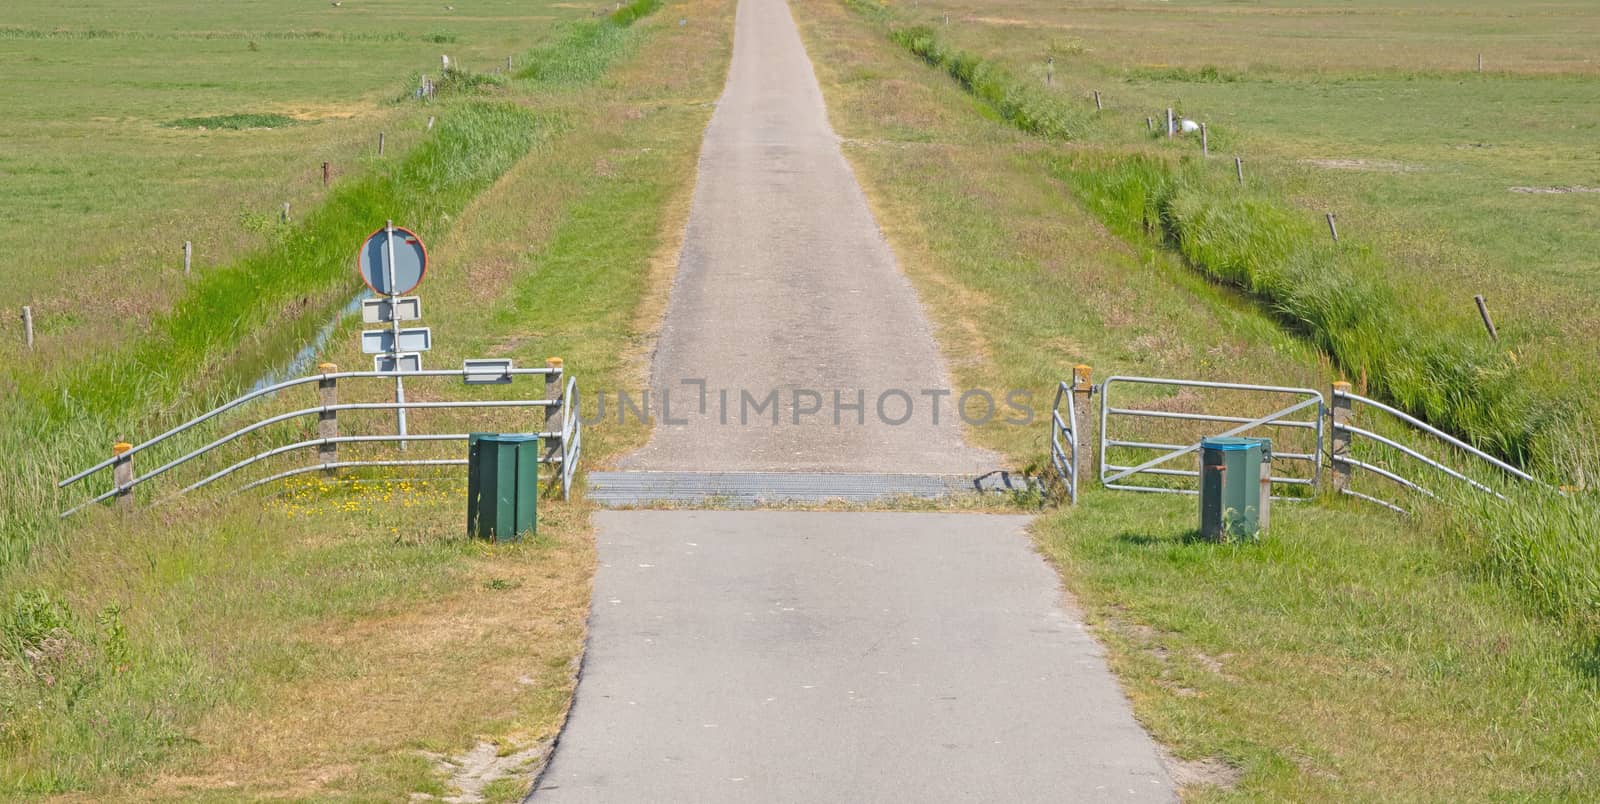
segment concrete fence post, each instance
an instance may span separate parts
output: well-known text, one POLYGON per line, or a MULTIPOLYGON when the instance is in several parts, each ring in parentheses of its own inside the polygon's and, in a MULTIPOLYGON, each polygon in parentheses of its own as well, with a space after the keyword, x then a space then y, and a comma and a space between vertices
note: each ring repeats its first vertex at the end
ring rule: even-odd
POLYGON ((22 311, 22 321, 24 326, 26 347, 31 352, 34 348, 34 325, 33 314, 31 306, 23 306, 22 311))
POLYGON ((192 257, 192 241, 184 241, 183 252, 183 260, 184 274, 187 275, 191 273, 192 257))
POLYGON ((1081 481, 1085 475, 1093 474, 1096 459, 1093 444, 1092 433, 1094 418, 1092 414, 1092 397, 1094 389, 1092 382, 1092 371, 1090 365, 1078 364, 1072 369, 1072 389, 1075 417, 1073 424, 1075 443, 1074 475, 1081 481))
POLYGON ((546 461, 561 453, 563 447, 560 434, 564 428, 565 417, 564 400, 562 396, 564 392, 564 360, 559 357, 549 357, 546 365, 554 371, 545 375, 545 399, 553 403, 545 407, 544 432, 558 434, 547 438, 546 461))
POLYGON ((1341 428, 1353 425, 1353 411, 1350 398, 1340 395, 1350 393, 1352 385, 1346 381, 1333 382, 1331 414, 1332 422, 1330 448, 1332 477, 1334 492, 1341 493, 1350 486, 1351 467, 1341 460, 1349 458, 1351 438, 1349 432, 1341 428))
POLYGON ((112 448, 114 458, 113 469, 113 480, 117 493, 116 498, 122 511, 129 511, 133 509, 134 501, 130 487, 134 480, 133 456, 128 454, 132 449, 133 445, 124 441, 119 440, 112 448))
MULTIPOLYGON (((318 365, 318 369, 324 376, 318 380, 319 404, 324 408, 319 412, 317 435, 319 439, 333 439, 338 437, 338 428, 337 411, 328 409, 337 405, 337 379, 329 376, 338 370, 337 364, 325 362, 318 365)), ((318 445, 318 462, 325 465, 337 462, 338 443, 325 443, 318 445)), ((334 473, 333 469, 325 468, 326 473, 334 473)))

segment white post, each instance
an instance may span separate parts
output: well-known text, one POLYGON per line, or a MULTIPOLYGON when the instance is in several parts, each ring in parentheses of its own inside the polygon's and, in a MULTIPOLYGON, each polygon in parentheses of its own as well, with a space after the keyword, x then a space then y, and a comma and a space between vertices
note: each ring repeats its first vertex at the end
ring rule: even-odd
POLYGON ((1093 90, 1094 98, 1097 112, 1103 110, 1100 90, 1093 90))
POLYGON ((392 360, 392 366, 396 373, 395 380, 395 399, 397 406, 397 417, 398 435, 403 438, 399 443, 401 450, 407 450, 407 442, 403 439, 407 434, 407 418, 404 406, 405 401, 403 380, 399 373, 401 367, 399 361, 400 320, 398 314, 398 299, 394 261, 393 240, 394 228, 391 220, 386 222, 385 232, 386 236, 386 287, 390 303, 392 340, 390 353, 392 360))
POLYGON ((1200 129, 1202 142, 1203 156, 1209 158, 1209 153, 1208 130, 1205 123, 1200 123, 1200 129))
POLYGON ((32 351, 34 347, 34 337, 33 316, 31 306, 24 306, 22 309, 22 318, 24 326, 26 343, 28 350, 32 351))
POLYGON ((1175 126, 1173 110, 1169 107, 1166 111, 1167 131, 1167 136, 1170 138, 1175 135, 1175 126))
POLYGON ((1235 160, 1236 164, 1236 171, 1239 184, 1244 184, 1244 176, 1242 166, 1242 158, 1236 156, 1235 160))
POLYGON ((192 241, 185 241, 183 248, 184 257, 183 262, 185 275, 189 274, 191 270, 192 256, 192 241))

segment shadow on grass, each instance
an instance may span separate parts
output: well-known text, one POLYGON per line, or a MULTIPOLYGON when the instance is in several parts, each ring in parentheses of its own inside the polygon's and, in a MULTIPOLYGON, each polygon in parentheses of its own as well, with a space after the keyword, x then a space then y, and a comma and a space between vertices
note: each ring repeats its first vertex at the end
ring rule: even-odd
POLYGON ((1124 532, 1114 537, 1117 542, 1127 545, 1144 547, 1153 546, 1183 546, 1195 544, 1214 544, 1216 543, 1203 537, 1197 528, 1184 531, 1164 534, 1154 534, 1135 532, 1124 532))

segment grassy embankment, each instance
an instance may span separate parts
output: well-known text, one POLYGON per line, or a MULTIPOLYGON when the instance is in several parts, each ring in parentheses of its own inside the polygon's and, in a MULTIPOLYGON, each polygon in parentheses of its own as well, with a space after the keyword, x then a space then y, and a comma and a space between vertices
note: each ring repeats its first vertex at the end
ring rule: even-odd
MULTIPOLYGON (((1037 536, 1106 645, 1141 720, 1175 753, 1190 796, 1203 799, 1584 798, 1595 794, 1597 749, 1590 736, 1600 723, 1592 630, 1576 619, 1553 617, 1513 586, 1518 576, 1496 572, 1484 542, 1432 513, 1418 522, 1341 504, 1278 507, 1273 533, 1261 545, 1220 547, 1192 542, 1192 499, 1089 490, 1080 506, 1041 518, 1037 536)), ((1291 385, 1321 386, 1340 372, 1311 339, 1289 330, 1267 306, 1207 279, 1160 239, 1122 236, 1102 222, 1061 165, 1084 150, 1022 133, 990 106, 884 37, 884 29, 832 3, 797 8, 834 120, 881 224, 932 314, 961 386, 1034 388, 1038 399, 1078 361, 1106 371, 1246 380, 1267 377, 1291 385)), ((974 437, 1022 462, 1038 461, 1044 451, 1042 430, 979 428, 974 437)))
MULTIPOLYGON (((1178 160, 1143 143, 1120 143, 1091 112, 1064 110, 1064 99, 1018 80, 996 63, 953 47, 929 27, 891 29, 889 38, 926 62, 943 69, 991 111, 1022 130, 1056 140, 1070 136, 1072 125, 1041 126, 1035 121, 1077 118, 1076 131, 1091 144, 1071 149, 1049 164, 1097 218, 1120 237, 1163 245, 1215 283, 1245 291, 1286 328, 1306 338, 1360 386, 1480 445, 1539 471, 1556 483, 1582 486, 1599 462, 1591 399, 1578 390, 1584 381, 1519 364, 1517 355, 1410 304, 1399 291, 1377 278, 1395 274, 1393 263, 1369 247, 1331 244, 1283 198, 1282 189, 1266 179, 1241 187, 1224 172, 1186 155, 1178 160)), ((1587 494, 1566 498, 1547 490, 1519 487, 1512 502, 1447 506, 1443 511, 1512 585, 1531 591, 1542 606, 1560 618, 1594 627, 1600 602, 1600 566, 1577 559, 1594 553, 1585 536, 1600 524, 1600 504, 1587 494)), ((893 19, 885 8, 857 3, 854 7, 883 24, 893 19)))
MULTIPOLYGON (((495 801, 519 796, 564 710, 580 645, 592 557, 583 503, 545 502, 538 541, 493 549, 461 538, 461 478, 424 474, 390 483, 305 481, 266 504, 195 497, 127 520, 104 510, 35 545, 25 567, 14 566, 0 584, 8 606, 0 701, 6 711, 0 778, 11 793, 83 790, 97 795, 202 798, 276 795, 389 799, 479 789, 495 801)), ((584 80, 554 84, 535 78, 512 80, 494 109, 540 121, 536 150, 425 231, 436 264, 423 291, 441 365, 470 356, 505 355, 526 366, 560 353, 583 383, 623 383, 639 371, 629 360, 653 322, 647 302, 660 290, 694 166, 694 152, 727 57, 728 4, 694 2, 673 8, 693 26, 645 22, 589 58, 603 68, 584 80)), ((444 416, 413 418, 418 429, 526 429, 515 417, 444 416)), ((639 431, 593 432, 585 449, 593 461, 640 438, 639 431)), ((348 324, 336 335, 326 356, 345 365, 361 365, 348 324)), ((584 36, 564 36, 526 58, 576 57, 561 48, 590 48, 584 36)), ((452 116, 471 114, 479 100, 435 106, 437 137, 452 116)), ((418 385, 418 398, 459 398, 459 387, 418 385)), ((165 424, 186 412, 177 404, 149 419, 165 424)))

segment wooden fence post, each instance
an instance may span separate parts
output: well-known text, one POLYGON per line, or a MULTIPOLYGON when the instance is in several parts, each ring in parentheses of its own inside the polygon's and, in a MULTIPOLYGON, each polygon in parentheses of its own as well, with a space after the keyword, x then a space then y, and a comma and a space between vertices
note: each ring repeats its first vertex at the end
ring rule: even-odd
MULTIPOLYGON (((336 364, 325 362, 318 365, 318 369, 324 376, 318 380, 319 403, 323 409, 319 413, 317 434, 319 439, 333 439, 338 437, 337 410, 327 409, 337 405, 337 379, 326 375, 336 372, 338 368, 336 364)), ((335 470, 326 466, 337 461, 338 443, 323 443, 318 446, 318 462, 324 464, 325 472, 332 474, 335 470)))
POLYGON ((1336 224, 1336 216, 1331 211, 1325 214, 1327 222, 1333 242, 1338 244, 1339 240, 1339 236, 1336 224))
POLYGON ((1095 90, 1093 91, 1096 109, 1098 111, 1102 111, 1103 109, 1100 90, 1095 90))
POLYGON ((1236 164, 1236 170, 1238 182, 1240 185, 1244 185, 1244 175, 1242 165, 1242 158, 1236 156, 1235 160, 1236 164))
POLYGON ((1271 492, 1272 462, 1270 449, 1267 449, 1260 466, 1260 480, 1258 514, 1258 526, 1261 532, 1265 532, 1269 529, 1271 498, 1271 492))
POLYGON ((545 375, 545 399, 553 403, 545 407, 544 432, 558 434, 546 439, 547 444, 546 455, 547 460, 561 453, 563 447, 560 434, 564 428, 565 415, 563 395, 564 389, 564 360, 559 357, 549 357, 546 365, 554 371, 545 375))
POLYGON ((325 160, 322 164, 322 182, 325 187, 329 185, 331 181, 331 163, 325 160))
POLYGON ((1348 394, 1351 390, 1351 384, 1345 380, 1333 383, 1331 415, 1332 419, 1330 456, 1334 492, 1341 493, 1349 487, 1352 467, 1342 461, 1349 458, 1351 438, 1349 432, 1341 428, 1353 425, 1353 410, 1349 398, 1340 394, 1348 394))
POLYGON ((1093 475, 1096 462, 1096 454, 1093 448, 1092 432, 1094 419, 1092 412, 1092 397, 1094 388, 1092 382, 1092 371, 1090 365, 1078 364, 1072 369, 1072 390, 1074 401, 1075 420, 1072 424, 1076 434, 1074 472, 1081 482, 1084 475, 1093 475))
POLYGON ((380 157, 384 154, 385 144, 385 132, 380 132, 378 136, 378 145, 377 152, 380 157))
POLYGON ((116 498, 120 509, 126 512, 133 509, 134 501, 130 487, 134 479, 133 456, 128 454, 133 445, 120 440, 113 447, 113 455, 115 459, 113 465, 113 477, 114 485, 117 490, 116 498))
MULTIPOLYGON (((1479 294, 1474 296, 1475 301, 1482 320, 1492 340, 1498 341, 1497 329, 1494 324, 1486 305, 1486 301, 1483 295, 1479 294)), ((31 347, 31 335, 30 337, 30 349, 31 347)))

